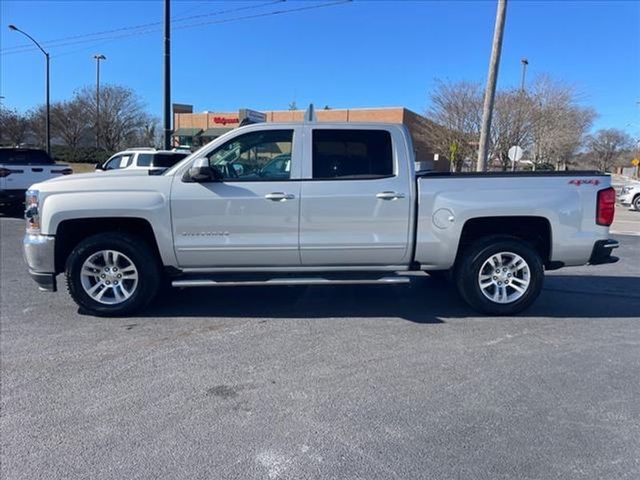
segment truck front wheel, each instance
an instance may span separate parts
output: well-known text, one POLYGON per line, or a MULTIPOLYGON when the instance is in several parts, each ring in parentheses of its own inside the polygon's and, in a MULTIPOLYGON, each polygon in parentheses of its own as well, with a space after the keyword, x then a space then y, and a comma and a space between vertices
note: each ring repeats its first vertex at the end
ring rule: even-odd
POLYGON ((76 303, 87 312, 101 316, 118 316, 131 314, 147 305, 157 293, 160 284, 161 272, 159 263, 147 242, 140 238, 132 235, 114 232, 95 235, 85 239, 74 248, 66 262, 66 275, 68 291, 76 303))
POLYGON ((455 270, 455 277, 457 289, 465 301, 476 310, 493 315, 509 315, 518 313, 529 307, 539 295, 543 286, 544 270, 541 258, 537 251, 519 239, 503 237, 487 237, 473 244, 463 253, 455 270))

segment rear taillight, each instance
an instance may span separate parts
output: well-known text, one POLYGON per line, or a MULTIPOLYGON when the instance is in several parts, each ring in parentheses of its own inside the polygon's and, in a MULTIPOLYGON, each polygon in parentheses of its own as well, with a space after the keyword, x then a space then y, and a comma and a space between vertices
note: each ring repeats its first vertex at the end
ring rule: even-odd
POLYGON ((613 223, 615 211, 615 206, 616 194, 613 187, 609 187, 609 188, 598 191, 597 198, 596 223, 603 226, 609 226, 613 223))
POLYGON ((70 168, 65 168, 63 169, 59 169, 51 170, 51 173, 66 175, 72 174, 73 172, 74 171, 70 168))

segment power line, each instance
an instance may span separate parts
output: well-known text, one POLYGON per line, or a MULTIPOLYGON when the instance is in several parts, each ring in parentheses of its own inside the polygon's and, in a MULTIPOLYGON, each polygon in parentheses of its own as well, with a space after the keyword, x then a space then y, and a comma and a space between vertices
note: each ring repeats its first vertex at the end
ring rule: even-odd
MULTIPOLYGON (((158 21, 139 25, 122 27, 114 29, 91 33, 82 34, 59 38, 47 41, 41 42, 47 49, 74 44, 77 39, 86 39, 87 42, 103 40, 105 35, 109 38, 109 34, 142 29, 162 25, 163 21, 158 21), (86 37, 104 37, 102 38, 87 39, 86 37)), ((182 22, 199 18, 217 16, 240 11, 261 8, 285 2, 287 0, 274 0, 256 5, 252 5, 189 16, 180 17, 172 19, 172 23, 182 22)), ((26 51, 34 50, 33 44, 24 44, 18 45, 0 50, 0 54, 20 53, 26 51)))
MULTIPOLYGON (((202 9, 204 5, 205 6, 210 7, 213 2, 211 1, 198 1, 200 2, 195 2, 197 3, 195 7, 191 8, 184 12, 182 13, 185 14, 191 14, 196 11, 202 9)), ((218 2, 223 2, 226 0, 218 0, 218 2)), ((185 2, 183 3, 187 3, 189 2, 185 2)))
POLYGON ((353 0, 340 0, 332 2, 324 3, 316 5, 284 10, 279 10, 258 14, 217 21, 210 21, 197 23, 189 25, 175 27, 175 29, 191 28, 213 24, 218 24, 241 20, 257 18, 270 16, 289 13, 321 8, 340 5, 339 4, 351 3, 353 0))
MULTIPOLYGON (((337 1, 283 10, 279 10, 257 14, 234 17, 226 19, 209 21, 177 26, 175 29, 181 29, 194 28, 208 25, 228 23, 258 18, 316 9, 339 5, 349 3, 353 0, 339 0, 337 1)), ((125 38, 159 32, 163 29, 159 27, 116 35, 99 38, 71 41, 48 48, 60 48, 60 47, 87 43, 95 44, 97 41, 101 45, 108 42, 125 38)), ((60 56, 77 51, 84 50, 84 48, 70 52, 62 53, 54 56, 60 56)), ((4 55, 9 55, 21 52, 15 52, 1 53, 4 55)))

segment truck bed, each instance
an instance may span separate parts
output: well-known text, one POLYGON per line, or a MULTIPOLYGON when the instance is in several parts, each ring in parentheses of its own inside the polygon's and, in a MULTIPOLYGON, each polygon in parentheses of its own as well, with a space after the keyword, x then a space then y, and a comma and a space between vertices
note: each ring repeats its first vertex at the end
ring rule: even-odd
POLYGON ((609 228, 595 224, 597 192, 611 185, 610 175, 595 171, 572 171, 546 172, 470 172, 460 173, 438 172, 417 174, 418 212, 416 226, 416 243, 415 260, 427 269, 448 269, 454 264, 460 242, 464 242, 465 228, 482 228, 482 223, 495 227, 505 223, 505 232, 515 231, 526 226, 533 237, 532 227, 536 231, 548 229, 550 240, 550 262, 568 266, 585 264, 589 261, 595 242, 607 236, 609 228))

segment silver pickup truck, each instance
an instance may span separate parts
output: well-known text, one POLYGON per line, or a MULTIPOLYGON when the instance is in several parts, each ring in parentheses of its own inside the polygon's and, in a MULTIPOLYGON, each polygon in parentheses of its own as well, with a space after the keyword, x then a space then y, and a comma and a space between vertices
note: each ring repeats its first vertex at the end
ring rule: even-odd
POLYGON ((457 174, 416 172, 410 133, 400 124, 311 123, 255 124, 228 132, 159 176, 141 172, 116 172, 108 176, 92 174, 73 175, 33 185, 26 198, 27 231, 24 240, 24 252, 31 276, 43 290, 56 291, 56 276, 64 272, 70 294, 83 310, 98 315, 127 315, 149 304, 165 281, 175 287, 374 283, 391 284, 406 283, 421 272, 452 279, 465 302, 487 314, 512 314, 527 308, 541 292, 545 270, 577 265, 617 262, 610 252, 619 244, 609 238, 609 225, 613 222, 615 195, 607 175, 591 172, 457 174))

